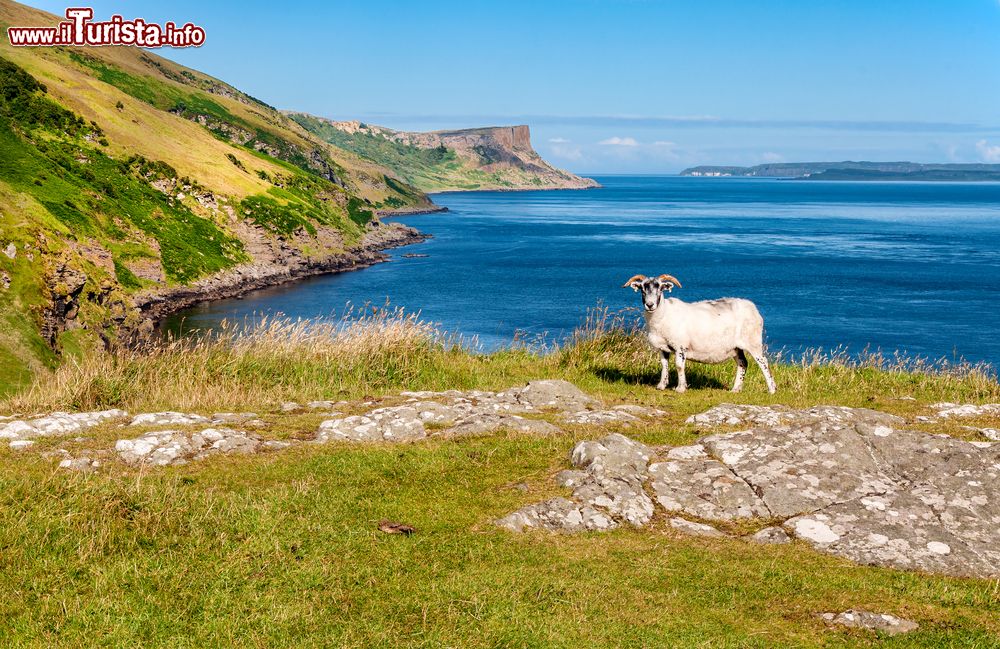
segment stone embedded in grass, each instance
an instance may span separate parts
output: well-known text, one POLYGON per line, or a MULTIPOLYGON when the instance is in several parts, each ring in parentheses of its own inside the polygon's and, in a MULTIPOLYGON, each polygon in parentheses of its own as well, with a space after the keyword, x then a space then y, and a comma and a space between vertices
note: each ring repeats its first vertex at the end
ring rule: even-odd
POLYGON ((365 414, 327 420, 321 423, 316 438, 319 442, 338 440, 367 442, 386 441, 409 441, 433 435, 459 436, 485 433, 503 429, 538 435, 546 435, 560 432, 558 427, 546 421, 520 416, 552 408, 572 408, 571 413, 597 402, 566 381, 534 381, 523 387, 517 387, 498 393, 483 391, 405 392, 400 395, 409 399, 402 405, 377 408, 365 414))
MULTIPOLYGON (((638 493, 648 484, 660 508, 704 520, 775 519, 783 521, 782 527, 768 527, 747 539, 759 543, 786 542, 791 534, 821 551, 862 563, 960 576, 997 577, 1000 567, 1000 444, 959 440, 948 436, 902 430, 903 419, 873 410, 823 406, 799 410, 724 406, 692 420, 703 425, 710 421, 723 425, 752 424, 748 430, 704 436, 695 444, 664 450, 665 460, 657 461, 650 452, 635 454, 609 452, 609 448, 646 448, 622 435, 578 443, 571 456, 575 469, 559 472, 556 483, 574 490, 572 499, 556 499, 528 506, 496 522, 518 532, 535 527, 571 531, 610 529, 623 522, 642 525, 649 520, 640 506, 640 515, 629 517, 622 503, 639 503, 638 493), (596 524, 589 515, 603 513, 611 524, 596 524)), ((691 526, 691 522, 676 518, 670 525, 691 526)))
POLYGON ((101 465, 100 460, 85 456, 79 457, 68 457, 59 462, 58 468, 83 472, 92 472, 97 470, 101 465))
POLYGON ((942 418, 961 417, 969 417, 989 415, 1000 415, 1000 404, 995 403, 978 405, 974 404, 958 404, 946 402, 931 404, 930 408, 937 410, 937 416, 942 418))
POLYGON ((561 485, 574 488, 573 499, 558 498, 527 506, 497 521, 497 525, 513 531, 522 531, 533 528, 568 531, 613 529, 623 524, 639 527, 649 522, 653 513, 653 504, 642 488, 646 477, 646 466, 652 454, 651 449, 620 434, 612 434, 596 442, 580 442, 571 452, 571 462, 578 470, 561 472, 558 478, 561 485))
POLYGON ((31 440, 14 440, 9 443, 9 449, 16 451, 21 451, 26 449, 30 447, 36 443, 31 440))
POLYGON ((14 420, 0 425, 0 439, 24 439, 37 437, 67 435, 93 427, 110 420, 123 418, 128 416, 127 412, 116 409, 102 411, 77 413, 55 412, 49 415, 25 420, 14 420))
POLYGON ((259 420, 258 414, 251 412, 241 412, 237 413, 223 412, 218 413, 214 413, 211 418, 211 423, 216 424, 234 424, 251 422, 259 420))
POLYGON ((256 452, 263 444, 257 436, 243 431, 224 428, 210 428, 194 433, 185 433, 174 430, 154 431, 137 438, 119 440, 114 448, 125 463, 133 466, 146 465, 161 466, 183 464, 190 460, 201 459, 213 454, 248 453, 256 452))
POLYGON ((771 526, 762 529, 749 537, 753 542, 766 545, 777 544, 786 544, 792 542, 789 536, 782 527, 771 526))
POLYGON ((567 423, 593 425, 622 424, 626 425, 638 423, 645 418, 653 418, 666 415, 664 411, 637 405, 620 405, 604 410, 579 410, 575 412, 566 413, 561 416, 561 420, 567 423))
POLYGON ((690 521, 677 517, 669 519, 669 525, 674 529, 687 535, 705 537, 724 537, 728 535, 709 525, 690 521))
POLYGON ((891 635, 896 635, 914 631, 920 627, 916 622, 887 614, 881 614, 857 609, 853 609, 838 614, 832 613, 823 613, 820 617, 831 624, 853 628, 867 629, 891 635))
POLYGON ((139 414, 134 417, 131 422, 131 426, 179 426, 205 424, 211 423, 208 418, 197 414, 166 411, 165 412, 145 413, 139 414))
POLYGON ((512 389, 498 395, 502 398, 508 396, 514 399, 517 403, 539 409, 551 409, 572 412, 579 411, 593 405, 597 402, 571 383, 563 380, 539 380, 529 382, 526 386, 512 389))

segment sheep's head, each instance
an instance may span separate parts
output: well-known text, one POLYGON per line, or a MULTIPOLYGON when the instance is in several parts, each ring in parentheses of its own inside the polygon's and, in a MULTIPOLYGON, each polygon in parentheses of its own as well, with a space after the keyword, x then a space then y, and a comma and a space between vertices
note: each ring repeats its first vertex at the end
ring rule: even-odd
POLYGON ((629 287, 637 292, 641 292, 642 296, 643 306, 647 312, 655 311, 659 305, 664 291, 670 292, 674 286, 682 287, 681 283, 674 276, 663 274, 657 277, 647 277, 643 275, 635 275, 626 282, 622 287, 629 287))

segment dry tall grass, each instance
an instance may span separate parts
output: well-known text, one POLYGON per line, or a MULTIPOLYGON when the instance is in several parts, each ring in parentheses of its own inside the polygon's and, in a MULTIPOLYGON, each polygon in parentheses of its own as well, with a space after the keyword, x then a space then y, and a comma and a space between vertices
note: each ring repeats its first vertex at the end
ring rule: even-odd
MULTIPOLYGON (((583 324, 562 345, 517 342, 508 348, 487 354, 476 353, 468 342, 442 333, 436 326, 404 310, 364 307, 335 322, 265 318, 251 323, 226 323, 214 332, 168 340, 153 340, 140 347, 122 348, 69 361, 51 374, 41 375, 28 389, 0 403, 0 412, 35 412, 62 409, 87 410, 101 408, 223 410, 270 407, 279 401, 374 396, 401 389, 498 388, 534 378, 561 377, 601 392, 628 392, 654 384, 660 368, 656 356, 648 347, 634 312, 592 308, 583 324)), ((817 349, 795 354, 774 352, 772 365, 779 385, 778 401, 864 403, 874 395, 888 397, 915 396, 924 400, 1000 400, 1000 387, 990 366, 867 351, 854 355, 840 347, 829 352, 817 349)), ((732 363, 714 366, 692 365, 688 378, 693 388, 729 388, 734 370, 732 363)), ((751 370, 748 399, 769 399, 754 392, 759 373, 751 370)))

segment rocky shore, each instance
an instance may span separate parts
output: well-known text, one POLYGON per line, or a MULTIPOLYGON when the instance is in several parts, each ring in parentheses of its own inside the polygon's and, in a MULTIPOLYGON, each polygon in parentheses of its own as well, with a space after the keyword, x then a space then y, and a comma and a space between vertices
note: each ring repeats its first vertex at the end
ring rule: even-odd
POLYGON ((201 302, 238 297, 252 291, 282 284, 315 275, 356 270, 389 260, 386 250, 422 242, 431 237, 403 224, 376 222, 365 234, 360 244, 342 253, 321 257, 306 257, 296 248, 269 240, 261 240, 250 249, 255 261, 235 267, 190 285, 136 295, 134 304, 144 315, 147 330, 155 323, 172 314, 201 302))

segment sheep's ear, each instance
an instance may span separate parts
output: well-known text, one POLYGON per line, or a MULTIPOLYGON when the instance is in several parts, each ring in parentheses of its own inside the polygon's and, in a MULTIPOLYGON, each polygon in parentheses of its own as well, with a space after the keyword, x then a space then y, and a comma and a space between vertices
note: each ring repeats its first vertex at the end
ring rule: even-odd
POLYGON ((683 288, 681 284, 677 278, 667 274, 663 274, 657 277, 658 281, 659 280, 661 288, 665 289, 668 293, 671 292, 673 287, 676 286, 679 288, 683 288))
POLYGON ((638 291, 641 287, 642 283, 646 278, 644 275, 638 274, 627 280, 625 284, 623 284, 623 288, 631 287, 634 291, 638 291))

